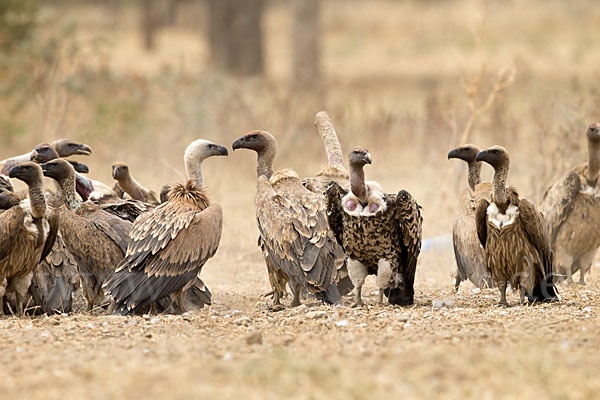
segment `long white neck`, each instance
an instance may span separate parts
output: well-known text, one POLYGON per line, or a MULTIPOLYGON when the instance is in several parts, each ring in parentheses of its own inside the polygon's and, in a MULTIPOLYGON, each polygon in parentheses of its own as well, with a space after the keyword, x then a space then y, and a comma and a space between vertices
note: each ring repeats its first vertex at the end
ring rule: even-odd
POLYGON ((203 187, 202 161, 202 160, 193 162, 190 161, 186 162, 185 167, 188 178, 196 185, 203 187))
POLYGON ((30 161, 31 161, 32 152, 30 152, 22 155, 16 156, 0 161, 0 165, 3 165, 1 173, 7 176, 10 170, 10 169, 17 165, 30 161))

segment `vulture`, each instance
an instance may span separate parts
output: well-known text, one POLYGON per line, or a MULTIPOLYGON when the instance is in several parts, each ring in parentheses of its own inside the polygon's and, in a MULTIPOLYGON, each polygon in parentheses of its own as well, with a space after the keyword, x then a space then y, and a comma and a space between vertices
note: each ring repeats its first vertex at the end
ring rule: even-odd
POLYGON ((4 296, 11 303, 15 305, 17 314, 22 315, 24 310, 25 302, 32 277, 32 273, 40 261, 45 258, 52 247, 58 230, 59 218, 58 213, 48 210, 44 196, 42 181, 42 170, 39 165, 32 162, 25 162, 10 169, 9 176, 23 181, 28 185, 29 197, 18 204, 0 213, 0 313, 4 313, 3 300, 4 296))
POLYGON ((354 148, 349 155, 350 179, 350 191, 346 190, 334 181, 327 190, 327 207, 329 224, 337 240, 343 247, 348 257, 348 272, 356 290, 354 306, 364 305, 360 294, 367 274, 376 274, 379 290, 379 303, 383 302, 383 294, 387 296, 390 304, 406 306, 414 303, 414 282, 417 260, 421 248, 422 232, 422 219, 419 206, 413 197, 405 189, 396 194, 386 194, 377 182, 365 181, 363 166, 372 162, 370 153, 364 148, 354 148))
POLYGON ((475 208, 478 200, 484 198, 489 201, 491 197, 492 187, 490 182, 481 183, 480 173, 481 169, 481 162, 476 161, 477 154, 482 150, 471 143, 452 150, 448 153, 448 159, 460 159, 466 162, 468 166, 468 186, 460 196, 453 228, 453 244, 457 268, 455 272, 455 291, 458 291, 460 283, 468 279, 476 286, 480 288, 489 288, 494 286, 486 264, 485 254, 477 236, 475 221, 475 208))
MULTIPOLYGON (((57 158, 65 158, 74 155, 87 155, 91 154, 91 149, 86 145, 74 143, 63 139, 60 142, 64 144, 57 146, 44 143, 36 146, 31 153, 31 161, 41 164, 57 158)), ((67 160, 74 168, 77 173, 88 173, 89 169, 87 165, 73 160, 67 160)))
POLYGON ((115 192, 121 190, 133 199, 154 205, 160 204, 160 200, 154 191, 148 189, 140 185, 133 177, 130 172, 127 164, 123 162, 117 162, 112 165, 112 176, 117 181, 115 185, 115 192))
POLYGON ((557 272, 560 276, 566 276, 568 283, 573 283, 572 275, 579 271, 579 284, 585 284, 585 274, 590 268, 597 250, 600 245, 600 185, 598 181, 600 174, 600 124, 594 123, 587 128, 588 154, 588 162, 574 168, 545 192, 540 208, 545 217, 550 236, 551 243, 555 256, 557 272))
POLYGON ((558 300, 553 280, 553 254, 550 244, 550 238, 546 228, 543 215, 537 211, 532 203, 525 199, 520 199, 515 187, 505 187, 511 161, 507 150, 500 146, 494 146, 477 154, 476 161, 486 162, 494 168, 492 202, 481 198, 476 205, 476 226, 478 237, 485 250, 487 265, 492 277, 499 287, 501 294, 499 306, 508 306, 506 295, 507 284, 510 283, 512 288, 520 291, 521 304, 527 295, 529 302, 549 302, 558 300))
POLYGON ((64 205, 59 208, 60 222, 60 232, 65 245, 76 261, 79 271, 84 296, 87 302, 89 310, 105 303, 105 297, 102 285, 114 270, 125 255, 131 223, 107 212, 95 204, 88 201, 81 203, 75 192, 75 172, 71 164, 62 159, 56 159, 42 164, 44 175, 56 180, 59 184, 64 205))
POLYGON ((255 201, 257 219, 261 243, 267 266, 270 282, 274 293, 273 306, 281 307, 280 296, 285 290, 285 282, 289 283, 293 293, 292 307, 300 305, 300 291, 305 288, 319 299, 331 304, 339 303, 341 298, 335 283, 338 268, 343 262, 344 258, 327 223, 326 207, 321 195, 312 192, 305 188, 294 171, 287 169, 274 172, 272 166, 276 154, 277 144, 275 138, 267 131, 253 131, 238 139, 232 144, 233 150, 245 148, 257 152, 257 189, 255 201))
POLYGON ((171 295, 173 299, 173 307, 175 312, 184 312, 185 306, 186 290, 193 285, 204 264, 216 253, 220 240, 222 229, 222 210, 218 204, 211 204, 207 194, 203 188, 203 182, 201 165, 204 160, 213 156, 225 156, 229 153, 225 147, 200 139, 191 143, 185 151, 184 162, 189 180, 183 184, 177 184, 170 188, 169 201, 139 216, 134 223, 129 235, 129 243, 125 257, 105 284, 106 291, 114 298, 116 304, 115 311, 123 315, 146 312, 152 307, 153 303, 171 295))

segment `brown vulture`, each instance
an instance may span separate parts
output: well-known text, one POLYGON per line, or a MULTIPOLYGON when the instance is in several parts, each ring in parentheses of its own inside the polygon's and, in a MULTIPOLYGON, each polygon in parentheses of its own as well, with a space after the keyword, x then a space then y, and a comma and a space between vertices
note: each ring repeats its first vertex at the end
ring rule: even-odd
POLYGON ((332 304, 340 302, 340 296, 335 283, 338 268, 343 262, 343 257, 327 224, 326 208, 321 196, 306 189, 301 183, 295 172, 291 170, 282 170, 274 172, 272 166, 276 154, 277 144, 275 139, 270 133, 263 131, 253 131, 236 140, 232 146, 234 150, 244 148, 257 152, 257 171, 256 214, 262 247, 266 262, 271 285, 275 294, 273 302, 274 306, 280 306, 280 294, 286 289, 280 286, 288 281, 294 296, 291 305, 297 307, 300 303, 300 291, 305 288, 321 300, 332 304))
POLYGON ((22 316, 33 272, 37 265, 48 253, 53 245, 58 228, 59 215, 53 210, 47 210, 42 181, 42 170, 39 165, 32 162, 25 162, 10 169, 9 176, 23 181, 28 185, 29 197, 18 204, 0 213, 0 313, 4 312, 3 301, 4 297, 16 307, 16 313, 22 316))
POLYGON ((59 208, 60 220, 60 232, 65 245, 76 261, 79 271, 84 296, 88 304, 88 309, 106 304, 105 297, 102 285, 123 258, 127 248, 128 234, 131 227, 131 223, 105 211, 95 204, 88 201, 81 203, 75 192, 75 172, 71 164, 62 159, 56 159, 42 164, 44 175, 58 181, 64 205, 59 208))
POLYGON ((184 160, 189 179, 187 183, 174 185, 169 191, 169 201, 142 215, 135 221, 129 235, 130 242, 125 257, 105 285, 107 291, 114 298, 116 305, 115 312, 127 314, 148 312, 153 303, 170 295, 174 298, 173 305, 176 312, 184 312, 186 291, 193 285, 204 264, 216 253, 220 240, 222 229, 222 211, 219 205, 211 204, 203 186, 201 165, 206 158, 227 155, 227 149, 206 140, 199 139, 191 143, 185 151, 184 160))
POLYGON ((130 173, 128 165, 121 161, 113 164, 112 167, 112 176, 117 181, 113 190, 117 191, 120 190, 129 195, 132 199, 155 205, 160 204, 160 201, 155 192, 144 187, 137 182, 130 173))
POLYGON ((414 282, 417 260, 421 248, 422 232, 422 219, 419 206, 411 195, 405 190, 400 191, 397 195, 384 193, 378 182, 365 181, 363 168, 365 164, 371 164, 371 156, 366 149, 356 148, 349 155, 350 177, 350 192, 333 182, 327 190, 327 196, 329 223, 338 241, 343 247, 349 259, 348 271, 356 289, 356 297, 353 306, 363 305, 361 293, 366 276, 371 273, 377 276, 377 284, 380 289, 379 302, 383 301, 383 293, 387 296, 390 304, 406 306, 414 303, 414 282))
POLYGON ((461 282, 468 279, 476 286, 481 288, 495 287, 487 267, 484 250, 478 239, 475 220, 475 207, 479 199, 484 198, 489 201, 491 197, 492 187, 490 182, 481 183, 480 172, 482 163, 475 160, 480 148, 470 143, 452 150, 448 154, 448 159, 456 158, 465 161, 468 166, 468 186, 462 193, 460 197, 453 226, 453 244, 457 268, 455 272, 455 291, 457 291, 461 282))
POLYGON ((550 244, 550 238, 546 228, 543 215, 537 211, 532 203, 525 199, 520 199, 515 187, 506 188, 506 182, 509 170, 510 160, 508 152, 502 146, 494 146, 477 154, 476 161, 486 162, 494 168, 492 202, 481 198, 476 205, 476 226, 478 237, 485 250, 487 264, 492 277, 499 287, 501 294, 499 306, 508 306, 506 299, 506 291, 508 282, 514 290, 520 290, 520 299, 523 304, 526 295, 530 302, 546 302, 558 300, 553 280, 553 254, 550 244))
POLYGON ((551 244, 554 251, 558 276, 566 276, 568 283, 573 283, 572 275, 579 271, 579 284, 585 285, 585 274, 590 268, 597 250, 600 245, 600 185, 598 181, 600 174, 600 124, 594 123, 587 128, 588 162, 574 168, 545 192, 540 208, 545 217, 546 224, 550 232, 551 244))

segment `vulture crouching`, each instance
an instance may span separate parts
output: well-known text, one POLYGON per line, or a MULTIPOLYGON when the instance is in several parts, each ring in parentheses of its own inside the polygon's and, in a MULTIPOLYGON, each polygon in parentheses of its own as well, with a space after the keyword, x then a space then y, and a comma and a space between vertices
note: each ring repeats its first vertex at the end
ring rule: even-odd
POLYGON ((486 162, 494 168, 492 203, 485 199, 478 200, 476 211, 476 226, 479 239, 485 249, 487 264, 493 278, 499 287, 501 294, 499 306, 508 306, 506 295, 507 284, 510 283, 512 288, 520 291, 520 301, 524 302, 526 295, 530 302, 546 302, 558 300, 553 280, 553 254, 542 214, 536 210, 533 204, 525 199, 521 199, 514 188, 505 188, 510 164, 509 153, 502 146, 494 146, 477 154, 476 161, 486 162))
POLYGON ((560 276, 566 276, 568 283, 573 283, 572 275, 579 271, 579 284, 585 285, 585 273, 590 270, 595 255, 600 244, 600 185, 598 181, 600 174, 600 124, 594 123, 589 126, 587 131, 588 151, 588 163, 574 168, 545 192, 540 209, 545 217, 546 224, 550 233, 551 243, 555 256, 557 272, 560 276))
POLYGON ((103 290, 102 285, 125 255, 131 223, 109 213, 89 201, 81 203, 76 195, 75 186, 75 172, 71 164, 62 159, 56 159, 42 164, 44 175, 56 180, 59 184, 62 198, 64 205, 59 208, 60 220, 60 233, 66 247, 75 260, 79 271, 84 296, 90 310, 97 306, 108 304, 103 290))
POLYGON ((291 170, 282 170, 274 172, 272 166, 276 154, 277 144, 275 139, 270 133, 263 131, 253 131, 235 141, 232 146, 234 150, 243 148, 255 151, 257 155, 257 189, 255 203, 260 240, 268 270, 270 283, 274 291, 273 306, 280 306, 280 296, 285 289, 284 281, 289 283, 293 292, 292 306, 300 306, 300 291, 305 288, 319 299, 331 304, 339 303, 340 297, 336 284, 337 270, 343 262, 343 257, 327 224, 326 208, 321 195, 315 194, 304 187, 295 172, 291 170))
POLYGON ((28 185, 29 197, 0 214, 0 315, 4 312, 4 297, 14 306, 18 315, 23 315, 25 303, 33 272, 37 265, 46 257, 53 245, 55 240, 59 222, 59 215, 53 211, 48 211, 43 191, 42 178, 42 170, 39 165, 32 162, 25 162, 10 169, 9 176, 23 181, 28 185))
POLYGON ((366 276, 371 273, 377 276, 377 284, 380 289, 379 302, 383 302, 383 293, 387 296, 390 304, 406 306, 414 303, 414 282, 417 259, 421 249, 422 231, 422 219, 419 206, 411 195, 405 190, 400 191, 397 195, 385 194, 379 184, 371 181, 365 182, 363 166, 371 163, 371 157, 367 149, 355 148, 350 154, 350 192, 344 189, 334 182, 327 190, 329 224, 339 242, 343 247, 348 257, 348 271, 356 289, 356 297, 353 306, 363 305, 361 293, 366 276))
POLYGON ((462 193, 460 197, 453 226, 453 244, 457 268, 455 272, 455 291, 457 291, 461 282, 468 279, 476 286, 480 288, 490 288, 495 286, 488 270, 484 250, 479 241, 476 228, 475 213, 477 201, 483 198, 490 200, 492 189, 491 183, 481 183, 480 173, 481 169, 481 162, 476 161, 476 157, 480 150, 476 145, 468 144, 452 150, 448 154, 448 159, 456 158, 465 161, 468 166, 468 186, 462 193))
POLYGON ((204 140, 196 140, 186 148, 184 160, 189 180, 186 184, 175 184, 169 191, 169 201, 142 215, 135 221, 129 235, 129 245, 125 257, 105 285, 107 291, 114 299, 116 304, 115 311, 124 315, 148 312, 153 303, 171 295, 175 312, 184 312, 186 291, 193 285, 204 264, 216 253, 220 240, 222 229, 222 211, 219 205, 211 204, 203 186, 201 165, 206 158, 227 155, 227 150, 223 147, 204 140))

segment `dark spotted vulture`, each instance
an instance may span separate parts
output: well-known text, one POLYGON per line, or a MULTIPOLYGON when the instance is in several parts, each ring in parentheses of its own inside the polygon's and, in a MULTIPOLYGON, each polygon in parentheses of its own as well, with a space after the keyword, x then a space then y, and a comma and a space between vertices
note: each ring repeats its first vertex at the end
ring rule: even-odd
POLYGON ((126 256, 104 286, 116 301, 115 311, 124 314, 139 312, 147 312, 154 302, 170 295, 174 297, 173 305, 176 312, 184 312, 186 291, 193 285, 204 264, 216 253, 220 240, 222 229, 222 211, 219 205, 211 204, 203 187, 202 162, 209 157, 227 155, 227 150, 223 147, 205 140, 196 140, 187 147, 184 157, 184 161, 189 179, 187 183, 174 185, 169 191, 169 201, 142 215, 136 220, 129 235, 130 241, 126 256))
POLYGON ((117 181, 114 188, 115 192, 121 190, 133 199, 154 205, 160 204, 160 200, 154 191, 148 189, 139 184, 133 177, 130 172, 128 165, 121 161, 113 164, 112 167, 112 176, 117 181))
POLYGON ((598 179, 600 172, 600 124, 594 123, 587 128, 588 162, 574 168, 545 192, 540 208, 545 217, 546 223, 551 236, 551 242, 555 255, 557 271, 559 275, 566 276, 569 283, 573 283, 572 276, 576 271, 580 271, 579 284, 585 284, 585 274, 590 268, 597 250, 600 245, 600 186, 598 179))
POLYGON ((491 200, 492 185, 488 182, 482 183, 480 178, 481 162, 476 161, 477 154, 482 150, 471 143, 452 150, 448 154, 448 159, 460 159, 466 162, 468 166, 468 186, 460 196, 453 227, 453 244, 457 268, 455 272, 455 291, 458 291, 460 283, 468 279, 476 286, 480 288, 489 288, 495 286, 488 270, 484 250, 479 241, 477 234, 475 218, 475 212, 477 201, 483 198, 491 200))
POLYGON ((88 309, 107 303, 102 286, 114 269, 123 258, 127 247, 128 233, 132 224, 103 210, 98 206, 88 201, 81 203, 75 192, 75 171, 69 163, 62 159, 55 159, 41 165, 45 175, 59 182, 64 205, 59 208, 60 220, 60 232, 65 245, 76 261, 79 270, 84 296, 88 304, 88 309))
POLYGON ((476 207, 476 226, 479 239, 485 249, 487 264, 493 278, 499 287, 501 294, 499 305, 508 306, 506 295, 507 283, 515 290, 520 290, 520 299, 523 304, 526 295, 530 302, 542 302, 554 301, 558 299, 553 281, 553 254, 542 214, 536 210, 533 204, 525 199, 520 199, 515 187, 506 188, 506 182, 509 170, 510 160, 508 152, 502 146, 494 146, 477 154, 476 160, 490 164, 494 169, 492 202, 485 199, 479 200, 476 207))
POLYGON ((306 189, 301 183, 296 173, 291 170, 282 170, 274 172, 272 166, 276 154, 277 144, 275 139, 270 133, 263 131, 253 131, 238 139, 233 144, 233 150, 244 148, 255 151, 257 155, 257 170, 256 215, 271 285, 274 291, 274 306, 280 306, 279 294, 285 289, 277 286, 289 281, 294 296, 291 306, 300 305, 300 293, 303 287, 325 302, 336 303, 341 299, 335 283, 337 269, 343 262, 332 234, 327 225, 326 209, 321 196, 306 189))
POLYGON ((29 197, 25 200, 7 210, 0 213, 0 314, 4 309, 2 299, 5 295, 8 302, 13 304, 18 315, 22 315, 33 272, 38 263, 47 255, 53 245, 58 227, 59 215, 47 209, 43 191, 42 178, 42 171, 39 165, 32 162, 25 162, 10 169, 9 176, 23 181, 28 185, 29 197))
POLYGON ((356 289, 356 298, 353 306, 363 305, 361 293, 366 276, 371 273, 377 275, 377 284, 380 289, 378 302, 382 303, 384 292, 388 297, 389 303, 404 306, 414 304, 414 282, 417 259, 420 252, 422 235, 422 218, 420 212, 420 207, 409 193, 403 189, 396 195, 384 193, 380 185, 376 182, 370 181, 366 182, 363 169, 365 164, 371 164, 371 156, 366 149, 356 148, 349 155, 350 175, 350 192, 334 183, 327 189, 329 223, 338 241, 343 247, 349 259, 348 271, 356 289))

